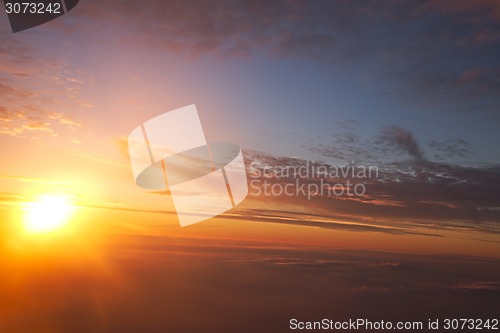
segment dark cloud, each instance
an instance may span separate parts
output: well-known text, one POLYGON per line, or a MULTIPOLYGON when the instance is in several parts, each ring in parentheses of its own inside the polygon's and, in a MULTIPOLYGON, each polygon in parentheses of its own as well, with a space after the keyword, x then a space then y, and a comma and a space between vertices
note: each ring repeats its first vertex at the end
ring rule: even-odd
POLYGON ((419 12, 440 12, 446 15, 451 15, 454 19, 459 21, 468 19, 473 22, 477 22, 477 20, 500 22, 500 6, 498 2, 494 0, 478 0, 473 2, 465 0, 431 0, 429 1, 425 1, 421 3, 417 10, 419 12))
POLYGON ((472 2, 460 1, 423 1, 412 8, 410 18, 402 24, 400 33, 391 34, 390 38, 399 39, 400 43, 393 43, 387 47, 387 58, 391 63, 386 72, 379 72, 381 79, 395 83, 386 91, 416 105, 427 108, 468 111, 498 114, 500 100, 495 93, 500 86, 498 73, 499 69, 497 60, 500 55, 500 21, 498 15, 500 4, 494 1, 477 1, 472 2))
MULTIPOLYGON (((440 230, 475 230, 496 233, 500 232, 498 203, 500 199, 500 190, 497 185, 500 181, 500 170, 498 166, 482 167, 470 167, 431 162, 421 159, 410 160, 405 162, 383 163, 376 164, 378 176, 359 178, 349 173, 345 175, 319 177, 311 171, 307 177, 292 173, 285 177, 271 177, 269 171, 264 176, 264 169, 275 170, 306 168, 310 170, 326 167, 329 171, 338 166, 321 162, 307 161, 302 159, 270 156, 262 153, 246 151, 245 154, 250 172, 250 181, 257 179, 256 185, 270 188, 274 186, 282 188, 286 186, 297 187, 297 178, 302 184, 332 187, 340 184, 345 187, 348 181, 352 184, 362 184, 367 191, 361 196, 342 194, 338 196, 328 192, 309 198, 300 194, 288 196, 283 193, 265 195, 252 187, 250 196, 242 207, 248 209, 256 209, 265 203, 269 216, 265 217, 267 213, 261 210, 257 213, 245 212, 239 213, 261 216, 269 222, 298 224, 334 228, 363 228, 367 226, 374 227, 371 231, 413 233, 415 228, 428 228, 431 235, 440 230), (301 216, 299 212, 307 212, 308 216, 301 216), (353 223, 346 226, 341 223, 353 223)), ((369 167, 362 164, 348 164, 343 167, 369 167)), ((402 142, 412 142, 410 138, 403 136, 402 142)))
POLYGON ((422 105, 450 109, 478 111, 497 114, 500 106, 498 65, 500 36, 500 4, 496 1, 410 1, 292 1, 195 1, 191 2, 154 0, 145 2, 115 0, 102 3, 83 3, 71 13, 73 20, 56 20, 53 24, 66 27, 68 31, 80 31, 83 24, 87 31, 99 31, 100 36, 107 28, 114 34, 122 32, 121 38, 135 44, 143 43, 185 56, 208 54, 239 56, 265 53, 278 58, 303 58, 342 67, 353 65, 364 70, 366 75, 376 80, 382 92, 422 105))
POLYGON ((396 126, 392 126, 385 129, 382 133, 379 141, 381 144, 385 144, 396 147, 396 148, 401 150, 408 154, 411 157, 418 161, 424 160, 423 153, 419 145, 412 132, 409 131, 396 126))

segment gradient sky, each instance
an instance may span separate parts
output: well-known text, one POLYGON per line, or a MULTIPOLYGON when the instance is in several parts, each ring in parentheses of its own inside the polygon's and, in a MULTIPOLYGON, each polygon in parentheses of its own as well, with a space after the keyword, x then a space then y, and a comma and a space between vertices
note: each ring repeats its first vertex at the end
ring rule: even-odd
POLYGON ((263 2, 199 2, 188 5, 181 1, 139 3, 127 1, 83 2, 69 14, 36 28, 14 34, 10 32, 6 15, 1 16, 0 130, 2 151, 6 157, 1 165, 2 185, 7 196, 37 192, 36 184, 76 193, 84 204, 132 207, 136 209, 165 210, 163 200, 138 189, 132 181, 126 146, 126 137, 137 125, 154 116, 185 105, 196 104, 208 139, 238 142, 245 150, 263 153, 247 155, 262 160, 269 156, 297 157, 337 164, 353 163, 380 166, 386 179, 408 180, 407 186, 420 186, 418 196, 392 186, 376 188, 372 198, 382 195, 408 207, 410 215, 423 210, 433 213, 433 207, 414 206, 415 202, 437 202, 465 209, 448 214, 437 213, 432 217, 454 219, 461 215, 469 221, 483 220, 469 215, 486 208, 493 216, 485 219, 497 221, 499 191, 493 185, 498 178, 500 127, 498 73, 500 8, 497 1, 482 1, 314 2, 277 1, 270 4, 263 2), (466 184, 455 190, 453 181, 466 184), (414 178, 404 176, 414 172, 414 178))
MULTIPOLYGON (((204 2, 194 3, 151 1, 144 3, 113 1, 97 3, 87 1, 59 19, 30 30, 11 34, 6 15, 1 16, 0 144, 5 157, 1 166, 2 187, 7 201, 26 200, 29 196, 46 190, 65 191, 77 195, 82 205, 162 211, 174 208, 164 198, 138 189, 132 180, 125 139, 135 126, 158 114, 190 104, 196 104, 208 139, 238 142, 247 152, 247 163, 256 160, 272 165, 302 163, 285 157, 297 157, 341 165, 348 163, 378 166, 383 172, 382 180, 371 180, 370 192, 360 200, 295 200, 300 212, 319 214, 328 218, 360 219, 377 225, 386 219, 420 221, 467 224, 475 230, 482 220, 490 231, 496 229, 499 191, 494 185, 498 177, 500 130, 498 66, 500 10, 496 1, 467 1, 333 2, 204 2)), ((287 209, 295 199, 273 198, 278 211, 293 214, 298 209, 287 209)))
MULTIPOLYGON (((500 262, 500 0, 357 1, 100 1, 82 0, 72 11, 48 23, 13 35, 6 15, 0 14, 0 249, 0 332, 180 332, 188 326, 194 331, 281 332, 290 316, 303 316, 311 320, 332 316, 342 321, 355 315, 384 319, 426 319, 430 316, 461 315, 470 317, 499 314, 500 262), (184 229, 179 227, 171 197, 164 191, 151 192, 135 185, 129 161, 126 139, 132 130, 154 116, 195 103, 208 141, 233 141, 241 146, 252 179, 266 180, 256 174, 264 168, 311 165, 378 166, 381 177, 363 180, 368 192, 360 197, 301 197, 250 195, 241 205, 220 216, 184 229), (45 192, 73 194, 78 209, 68 228, 46 235, 31 235, 21 228, 26 205, 45 192)), ((295 181, 293 177, 267 180, 282 187, 295 181)), ((301 181, 315 185, 319 179, 304 177, 301 181)), ((354 178, 326 179, 329 184, 354 178)))
MULTIPOLYGON (((86 1, 69 15, 37 28, 14 35, 10 33, 6 16, 2 15, 2 95, 8 110, 2 113, 8 121, 13 101, 36 90, 24 103, 42 110, 56 110, 92 131, 74 132, 75 141, 105 140, 111 137, 125 137, 137 123, 161 112, 196 102, 209 137, 238 141, 243 147, 281 155, 321 158, 303 147, 309 144, 335 145, 334 135, 344 120, 355 120, 355 130, 365 139, 376 137, 385 127, 394 125, 413 133, 427 159, 460 162, 499 163, 498 64, 499 53, 498 42, 499 9, 496 1, 464 1, 313 3, 278 1, 272 4, 227 2, 186 4, 175 2, 150 1, 145 3, 110 1, 103 4, 86 1), (65 89, 67 94, 52 96, 59 89, 65 89)), ((10 126, 3 134, 47 139, 55 124, 72 126, 40 114, 40 121, 51 124, 34 126, 20 133, 10 126)), ((17 124, 22 128, 29 120, 17 124)))

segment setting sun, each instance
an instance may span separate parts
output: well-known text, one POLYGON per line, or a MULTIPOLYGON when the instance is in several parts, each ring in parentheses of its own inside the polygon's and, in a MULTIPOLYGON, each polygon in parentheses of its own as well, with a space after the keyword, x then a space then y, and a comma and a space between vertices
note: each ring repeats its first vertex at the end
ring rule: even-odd
POLYGON ((63 194, 44 194, 36 197, 35 201, 28 203, 25 208, 25 225, 27 231, 34 232, 46 232, 58 229, 64 226, 69 220, 75 209, 75 207, 71 196, 63 194))

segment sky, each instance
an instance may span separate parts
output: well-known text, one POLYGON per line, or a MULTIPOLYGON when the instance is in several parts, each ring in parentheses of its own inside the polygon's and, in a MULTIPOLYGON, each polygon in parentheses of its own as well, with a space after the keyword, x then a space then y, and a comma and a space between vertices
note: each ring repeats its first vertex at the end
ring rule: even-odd
MULTIPOLYGON (((387 218, 415 218, 416 213, 429 220, 461 220, 475 228, 478 221, 497 222, 499 191, 494 184, 498 180, 500 121, 498 110, 498 41, 499 9, 495 1, 459 2, 454 1, 400 2, 312 2, 276 1, 272 5, 262 2, 200 2, 189 6, 181 2, 109 2, 105 4, 86 2, 61 19, 12 35, 6 15, 2 16, 1 144, 7 158, 2 164, 2 180, 6 195, 25 195, 37 192, 36 183, 77 194, 82 204, 159 211, 173 208, 166 201, 136 187, 131 176, 126 139, 137 125, 161 113, 196 103, 207 141, 230 141, 241 145, 248 165, 259 160, 272 167, 310 162, 342 166, 349 164, 379 167, 381 173, 361 200, 343 200, 340 209, 364 219, 387 218), (390 205, 373 205, 384 197, 390 205)), ((338 201, 311 202, 298 199, 303 210, 331 214, 338 201)))
MULTIPOLYGON (((13 34, 6 15, 0 14, 0 181, 1 251, 5 254, 0 289, 6 296, 0 307, 7 314, 0 327, 21 332, 137 331, 138 326, 179 331, 191 324, 186 314, 193 310, 212 331, 233 331, 237 321, 258 317, 269 331, 278 332, 293 314, 318 319, 329 313, 340 319, 356 314, 383 317, 377 297, 384 295, 391 300, 385 309, 397 319, 404 317, 400 305, 405 299, 415 299, 418 306, 441 299, 432 310, 467 314, 462 302, 479 304, 474 312, 488 314, 497 311, 500 269, 500 149, 500 4, 497 0, 355 1, 170 1, 82 0, 72 11, 48 23, 13 34), (236 142, 242 148, 249 179, 249 196, 237 207, 220 216, 187 228, 180 228, 169 191, 150 191, 136 186, 128 157, 127 137, 134 128, 159 114, 195 103, 207 140, 236 142), (70 195, 77 209, 68 228, 52 234, 32 235, 21 227, 27 205, 47 193, 70 195), (299 167, 377 167, 377 176, 297 177, 265 177, 266 170, 299 167), (263 194, 264 182, 276 187, 325 184, 330 188, 348 181, 367 189, 361 196, 263 194), (351 299, 344 310, 330 302, 330 298, 351 299), (52 299, 46 308, 29 293, 52 299), (221 312, 234 313, 234 320, 224 322, 221 312), (34 325, 22 323, 35 311, 34 325), (272 281, 290 278, 282 287, 272 281), (170 309, 167 320, 162 317, 162 308, 170 309), (80 283, 84 285, 78 294, 73 291, 80 283), (176 310, 167 297, 180 304, 176 310), (227 304, 240 303, 238 311, 227 304)), ((410 306, 403 308, 421 319, 429 313, 410 306)), ((261 324, 252 322, 246 329, 253 332, 261 324)))
POLYGON ((16 35, 8 34, 9 26, 4 14, 3 21, 4 57, 8 58, 3 80, 3 94, 12 99, 22 93, 34 88, 37 80, 22 80, 22 72, 35 71, 43 82, 45 71, 51 68, 52 90, 64 81, 72 104, 63 111, 79 122, 89 122, 105 134, 126 136, 137 121, 186 104, 197 103, 209 135, 217 139, 220 133, 248 148, 267 151, 274 154, 315 157, 303 146, 310 142, 334 146, 339 121, 352 120, 363 138, 371 139, 389 126, 397 126, 414 134, 427 158, 448 161, 498 163, 500 157, 495 144, 498 140, 497 47, 498 10, 494 1, 464 2, 441 1, 415 2, 407 1, 374 3, 354 2, 350 4, 317 2, 311 4, 278 1, 269 6, 262 3, 203 2, 188 6, 176 1, 164 6, 154 1, 140 5, 130 2, 86 3, 68 17, 16 35))

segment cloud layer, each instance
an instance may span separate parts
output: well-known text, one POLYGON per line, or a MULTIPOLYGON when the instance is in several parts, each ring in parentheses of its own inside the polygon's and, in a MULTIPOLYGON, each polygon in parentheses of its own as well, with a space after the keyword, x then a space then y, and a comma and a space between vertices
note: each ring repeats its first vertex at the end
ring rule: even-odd
POLYGON ((21 137, 38 137, 42 132, 57 137, 56 129, 59 127, 69 129, 74 129, 82 125, 66 110, 73 110, 81 106, 83 102, 79 97, 81 89, 81 82, 73 78, 74 70, 70 70, 68 65, 64 58, 53 59, 46 57, 35 49, 7 34, 0 34, 0 62, 1 66, 0 79, 0 134, 21 137))
POLYGON ((419 227, 427 228, 426 234, 433 235, 435 230, 471 230, 500 233, 500 216, 497 209, 499 205, 500 191, 496 185, 500 182, 500 170, 498 166, 480 167, 470 167, 431 162, 424 159, 414 138, 406 132, 399 129, 391 129, 391 135, 387 140, 398 148, 403 148, 415 158, 411 160, 389 163, 380 163, 375 165, 351 164, 340 166, 341 170, 348 170, 344 176, 341 172, 334 173, 330 170, 338 170, 338 166, 322 162, 308 161, 296 158, 276 157, 253 151, 247 151, 245 155, 250 172, 251 193, 247 209, 253 209, 265 205, 268 209, 264 211, 250 213, 243 209, 241 216, 257 215, 270 222, 298 224, 332 228, 400 233, 415 233, 419 227), (302 184, 306 189, 311 183, 316 188, 341 188, 345 192, 324 191, 310 197, 299 191, 289 191, 292 195, 285 194, 283 188, 299 188, 302 184), (359 175, 359 169, 371 167, 376 167, 377 172, 368 177, 368 173, 359 175), (355 184, 361 184, 366 191, 361 195, 355 195, 352 189, 355 184), (317 170, 329 170, 320 177, 317 170), (347 192, 347 183, 351 183, 351 193, 347 192), (292 170, 283 176, 282 170, 292 170), (270 191, 273 187, 282 191, 270 191))

